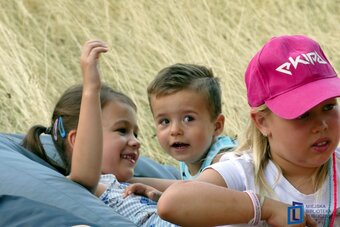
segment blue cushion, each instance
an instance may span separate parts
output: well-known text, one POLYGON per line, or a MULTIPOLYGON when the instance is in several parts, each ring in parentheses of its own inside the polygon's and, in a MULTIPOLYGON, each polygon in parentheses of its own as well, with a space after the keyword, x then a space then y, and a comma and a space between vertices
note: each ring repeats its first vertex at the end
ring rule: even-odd
POLYGON ((22 140, 9 135, 0 134, 0 218, 0 226, 18 226, 21 222, 28 226, 39 226, 46 223, 50 226, 60 226, 63 221, 52 217, 54 216, 69 219, 64 222, 67 226, 78 224, 88 224, 91 226, 135 226, 132 222, 119 215, 97 198, 81 186, 69 180, 62 175, 55 171, 45 162, 35 155, 20 146, 18 142, 22 140))
MULTIPOLYGON (((20 145, 24 136, 23 134, 0 134, 0 222, 0 226, 19 226, 25 223, 25 226, 40 226, 42 223, 47 226, 69 226, 79 224, 86 224, 92 226, 135 226, 132 222, 121 216, 108 207, 97 198, 81 186, 69 180, 54 170, 52 166, 31 152, 27 150, 20 145)), ((148 158, 142 156, 137 164, 135 175, 141 177, 152 177, 172 179, 180 179, 179 172, 174 166, 162 165, 148 158)), ((49 157, 61 164, 61 160, 56 151, 50 136, 42 136, 41 141, 49 157)))
POLYGON ((150 177, 154 178, 173 179, 180 179, 180 174, 178 169, 173 166, 167 165, 162 165, 155 161, 151 159, 141 155, 137 162, 137 164, 135 168, 134 175, 136 177, 150 177))
MULTIPOLYGON (((178 169, 173 166, 169 165, 163 165, 149 158, 141 155, 137 162, 137 164, 134 172, 134 176, 139 177, 150 177, 154 178, 173 179, 181 179, 180 174, 178 169)), ((61 159, 54 146, 51 136, 45 135, 41 135, 40 139, 48 156, 55 161, 60 165, 63 166, 61 159)), ((20 144, 25 135, 22 134, 4 134, 15 143, 20 144)), ((36 156, 32 154, 23 154, 46 166, 46 162, 41 163, 41 160, 35 160, 33 156, 36 156)), ((48 167, 52 168, 49 164, 48 167)))
POLYGON ((76 225, 80 223, 85 224, 91 226, 99 226, 97 223, 91 222, 64 210, 51 205, 26 198, 27 197, 8 195, 0 195, 0 213, 1 221, 0 219, 1 226, 26 226, 24 227, 33 226, 71 226, 76 225))

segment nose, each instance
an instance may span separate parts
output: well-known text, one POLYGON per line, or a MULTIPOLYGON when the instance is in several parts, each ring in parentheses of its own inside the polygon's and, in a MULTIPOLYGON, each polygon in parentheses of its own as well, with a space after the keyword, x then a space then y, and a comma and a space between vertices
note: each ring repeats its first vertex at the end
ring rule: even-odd
POLYGON ((316 122, 315 127, 313 129, 313 133, 318 133, 324 131, 326 131, 328 128, 328 124, 326 120, 327 119, 322 118, 318 118, 316 122))
POLYGON ((182 135, 183 133, 183 131, 180 123, 176 122, 172 122, 171 126, 170 131, 171 136, 175 136, 182 135))
POLYGON ((136 136, 134 135, 133 134, 129 140, 129 145, 135 148, 135 149, 139 149, 140 147, 140 142, 136 136))

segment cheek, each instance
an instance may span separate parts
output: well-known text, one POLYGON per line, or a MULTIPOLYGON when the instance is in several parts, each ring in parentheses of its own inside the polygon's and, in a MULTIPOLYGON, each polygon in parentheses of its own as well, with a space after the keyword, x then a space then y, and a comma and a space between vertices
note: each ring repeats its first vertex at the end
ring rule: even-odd
POLYGON ((338 142, 340 138, 340 117, 337 115, 335 116, 333 121, 329 123, 329 127, 331 131, 331 133, 335 138, 338 142))
POLYGON ((160 144, 161 145, 163 146, 166 142, 168 138, 167 135, 166 131, 164 130, 157 130, 156 135, 158 140, 160 144))
POLYGON ((188 137, 192 138, 192 141, 195 145, 196 146, 208 148, 211 144, 214 136, 213 133, 206 128, 207 129, 191 130, 189 135, 189 133, 188 132, 188 137))
POLYGON ((110 149, 108 147, 104 146, 103 149, 104 147, 103 153, 102 164, 105 170, 106 169, 111 167, 109 166, 112 166, 115 161, 116 158, 115 157, 114 153, 110 151, 110 149))
POLYGON ((120 152, 118 150, 117 144, 115 142, 111 137, 105 137, 104 135, 103 152, 103 159, 102 164, 107 167, 111 165, 112 167, 112 163, 117 162, 115 161, 119 159, 120 152))
POLYGON ((271 132, 272 134, 270 140, 270 144, 272 151, 272 152, 276 150, 279 151, 287 151, 296 152, 296 148, 303 149, 308 145, 308 143, 310 135, 310 129, 301 127, 290 127, 286 125, 280 125, 280 127, 278 127, 274 128, 271 132))

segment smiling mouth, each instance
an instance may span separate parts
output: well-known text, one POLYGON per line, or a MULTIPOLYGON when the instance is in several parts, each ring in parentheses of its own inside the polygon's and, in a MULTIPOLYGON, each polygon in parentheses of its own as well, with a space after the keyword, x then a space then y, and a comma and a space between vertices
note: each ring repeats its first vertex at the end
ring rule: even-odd
POLYGON ((129 161, 134 164, 134 162, 135 164, 138 158, 136 154, 132 153, 130 154, 123 154, 120 156, 122 160, 123 159, 127 160, 129 161))

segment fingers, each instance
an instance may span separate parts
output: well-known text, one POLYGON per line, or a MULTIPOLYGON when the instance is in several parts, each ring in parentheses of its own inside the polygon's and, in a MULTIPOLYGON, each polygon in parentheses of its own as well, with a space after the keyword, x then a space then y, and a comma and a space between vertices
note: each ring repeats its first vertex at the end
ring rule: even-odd
POLYGON ((96 59, 98 59, 100 53, 106 52, 108 51, 108 47, 107 44, 100 40, 90 40, 85 43, 82 50, 81 59, 82 62, 90 62, 96 59))
POLYGON ((159 199, 162 193, 159 191, 149 186, 143 184, 137 183, 133 184, 132 184, 125 188, 125 189, 122 195, 124 199, 125 198, 132 194, 136 194, 144 196, 152 200, 157 202, 159 199))
POLYGON ((134 192, 133 191, 132 189, 131 189, 133 185, 128 185, 130 186, 126 187, 122 195, 123 197, 124 198, 125 198, 134 192))
POLYGON ((98 61, 100 53, 107 52, 108 50, 107 44, 100 40, 90 40, 85 43, 82 49, 80 60, 80 63, 83 77, 83 81, 84 91, 93 92, 93 91, 98 92, 100 89, 101 83, 100 74, 98 68, 98 61))
POLYGON ((149 191, 151 192, 147 193, 148 194, 148 198, 156 202, 158 202, 158 201, 162 194, 160 191, 149 191))
POLYGON ((317 223, 314 219, 310 217, 311 216, 305 213, 304 215, 304 219, 302 223, 294 225, 289 225, 287 226, 296 227, 294 226, 299 227, 317 227, 317 223))
POLYGON ((132 194, 138 194, 142 195, 144 194, 146 189, 145 186, 145 185, 140 184, 136 183, 134 184, 132 184, 125 188, 124 192, 123 193, 123 198, 124 198, 132 194))
POLYGON ((316 221, 307 214, 305 214, 305 218, 306 226, 311 227, 316 227, 317 225, 316 221))

